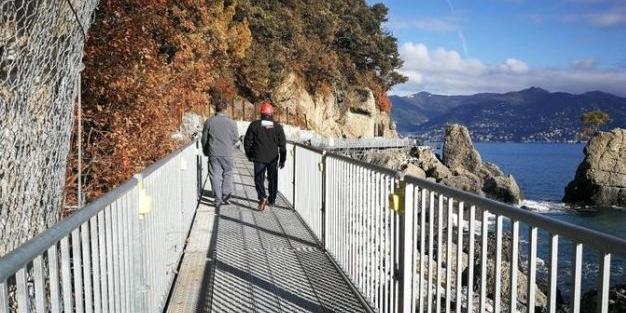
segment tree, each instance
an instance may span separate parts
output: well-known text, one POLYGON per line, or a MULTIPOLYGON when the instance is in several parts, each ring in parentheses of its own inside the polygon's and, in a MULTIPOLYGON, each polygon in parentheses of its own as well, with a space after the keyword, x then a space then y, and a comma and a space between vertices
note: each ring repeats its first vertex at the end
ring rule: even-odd
POLYGON ((582 114, 581 118, 581 122, 583 127, 579 133, 579 138, 586 140, 594 135, 606 124, 611 121, 610 115, 607 113, 600 110, 593 110, 595 111, 586 112, 582 114))

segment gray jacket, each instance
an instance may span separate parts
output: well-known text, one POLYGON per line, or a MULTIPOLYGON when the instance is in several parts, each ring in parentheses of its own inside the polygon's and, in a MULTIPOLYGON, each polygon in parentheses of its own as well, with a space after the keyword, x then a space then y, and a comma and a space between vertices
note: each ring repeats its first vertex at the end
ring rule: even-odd
POLYGON ((202 145, 204 154, 213 157, 231 157, 233 153, 234 147, 239 139, 238 129, 236 123, 223 113, 217 113, 216 115, 208 119, 204 124, 202 139, 202 145))

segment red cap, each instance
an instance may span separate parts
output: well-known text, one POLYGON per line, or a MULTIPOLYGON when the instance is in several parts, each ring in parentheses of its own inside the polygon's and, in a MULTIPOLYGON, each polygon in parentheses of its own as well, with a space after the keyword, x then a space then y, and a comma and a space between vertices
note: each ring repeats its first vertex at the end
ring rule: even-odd
POLYGON ((260 114, 265 115, 269 115, 273 114, 273 109, 274 111, 272 104, 269 102, 263 102, 260 107, 260 114))

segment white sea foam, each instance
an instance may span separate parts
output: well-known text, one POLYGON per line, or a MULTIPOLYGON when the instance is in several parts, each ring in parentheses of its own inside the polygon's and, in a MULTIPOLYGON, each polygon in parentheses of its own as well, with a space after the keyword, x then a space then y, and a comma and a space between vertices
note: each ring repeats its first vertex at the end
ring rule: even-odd
POLYGON ((534 211, 541 213, 552 212, 558 212, 567 210, 568 208, 567 204, 559 202, 545 201, 523 200, 520 205, 520 206, 528 209, 534 211))

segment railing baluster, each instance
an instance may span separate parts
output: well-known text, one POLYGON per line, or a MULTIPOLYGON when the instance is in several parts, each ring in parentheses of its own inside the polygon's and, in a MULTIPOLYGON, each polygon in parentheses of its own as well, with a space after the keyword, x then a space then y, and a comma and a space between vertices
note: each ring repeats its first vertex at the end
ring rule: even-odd
POLYGON ((72 232, 71 236, 72 244, 72 261, 74 284, 74 293, 75 313, 83 313, 84 309, 83 302, 83 294, 82 271, 82 261, 81 254, 80 233, 78 229, 77 229, 72 232))
POLYGON ((43 261, 43 257, 44 256, 40 255, 33 260, 34 288, 35 286, 35 308, 37 313, 42 313, 46 312, 46 299, 47 297, 45 289, 45 281, 43 261))
POLYGON ((400 268, 402 275, 402 284, 401 288, 402 292, 401 296, 402 302, 399 311, 408 312, 414 312, 411 306, 412 302, 411 300, 413 293, 413 278, 416 273, 413 264, 415 254, 413 253, 414 237, 413 229, 414 225, 413 214, 414 210, 413 203, 413 194, 414 186, 411 184, 406 184, 405 188, 404 209, 401 227, 401 232, 404 232, 404 235, 401 250, 401 261, 402 267, 400 268))
POLYGON ((443 202, 444 198, 441 192, 438 196, 438 200, 437 223, 437 254, 436 269, 437 273, 436 284, 436 305, 435 312, 440 313, 441 311, 441 285, 442 281, 441 277, 442 267, 442 257, 443 241, 442 237, 443 233, 442 231, 443 225, 443 202))
POLYGON ((449 313, 451 308, 451 300, 452 294, 451 290, 452 278, 452 235, 453 215, 452 217, 453 209, 453 205, 454 201, 452 197, 448 197, 447 220, 447 230, 446 263, 446 287, 445 308, 445 312, 449 313))
POLYGON ((83 280, 85 288, 84 290, 85 302, 85 313, 93 313, 93 296, 92 292, 91 265, 92 260, 91 258, 89 246, 90 241, 89 236, 89 223, 88 221, 80 227, 81 237, 82 258, 83 262, 82 266, 83 268, 83 280))
POLYGON ((420 195, 421 204, 419 212, 420 212, 420 221, 419 225, 420 229, 420 241, 419 245, 420 249, 419 272, 419 280, 418 285, 419 289, 418 304, 418 312, 420 313, 424 312, 424 298, 425 294, 424 289, 424 273, 425 275, 424 262, 426 245, 425 236, 426 221, 425 217, 426 217, 427 190, 423 188, 421 190, 421 197, 420 195))
POLYGON ((18 307, 18 313, 26 313, 30 312, 30 304, 28 288, 27 283, 27 276, 26 269, 22 268, 15 274, 16 284, 17 289, 16 294, 17 301, 18 307))
MULTIPOLYGON (((427 287, 427 296, 428 300, 427 305, 427 312, 430 313, 432 312, 432 301, 433 303, 432 294, 432 268, 434 241, 433 243, 434 229, 434 192, 430 191, 429 194, 428 217, 429 224, 428 247, 428 260, 427 287)), ((423 213, 426 214, 426 212, 423 213)))
POLYGON ((107 253, 106 240, 105 241, 106 233, 104 211, 100 211, 97 216, 98 220, 98 240, 99 254, 100 274, 101 292, 102 312, 106 313, 110 312, 108 303, 109 303, 107 276, 108 271, 107 266, 106 257, 107 253))
POLYGON ((89 221, 90 225, 90 231, 92 267, 93 277, 93 284, 94 306, 94 313, 101 313, 101 302, 102 296, 100 287, 101 285, 100 278, 101 280, 100 271, 98 240, 98 233, 97 216, 93 216, 89 221))
POLYGON ((6 281, 4 282, 0 282, 0 313, 9 313, 9 297, 7 283, 6 281))
POLYGON ((536 271, 537 261, 536 263, 537 255, 537 243, 538 229, 535 227, 529 226, 529 263, 528 286, 528 313, 535 313, 536 293, 536 271))
POLYGON ((51 313, 59 313, 61 300, 60 301, 59 278, 58 256, 57 253, 57 245, 55 244, 49 248, 47 253, 48 259, 49 280, 50 290, 50 307, 51 313))
POLYGON ((611 261, 611 253, 600 252, 599 265, 600 263, 600 272, 598 278, 598 286, 597 309, 596 313, 608 313, 609 309, 609 297, 611 261))
POLYGON ((456 312, 461 313, 462 305, 462 283, 463 261, 463 221, 464 202, 460 201, 458 204, 457 225, 457 251, 456 280, 456 312))
POLYGON ((555 234, 551 234, 550 247, 550 256, 549 279, 549 309, 548 313, 556 313, 557 305, 557 296, 558 262, 558 248, 559 236, 555 234))
POLYGON ((475 224, 474 226, 475 218, 475 214, 476 208, 473 204, 470 208, 470 213, 468 221, 469 225, 469 239, 468 260, 468 287, 467 296, 468 300, 467 309, 468 312, 473 312, 473 296, 474 274, 474 267, 475 233, 475 224))
POLYGON ((382 312, 384 304, 384 275, 383 266, 384 244, 382 233, 383 235, 384 208, 382 196, 382 189, 383 179, 382 174, 378 173, 377 176, 377 184, 376 188, 377 200, 376 213, 377 225, 376 229, 377 235, 377 262, 378 278, 377 282, 378 294, 377 302, 376 304, 379 309, 379 312, 382 312))
POLYGON ((480 313, 486 313, 487 288, 488 272, 487 274, 488 252, 488 234, 489 224, 488 226, 489 211, 484 208, 482 212, 481 233, 481 275, 480 298, 480 313))
POLYGON ((419 288, 418 284, 421 273, 416 273, 418 259, 417 248, 417 242, 419 239, 419 235, 418 233, 420 224, 418 224, 420 211, 419 213, 421 188, 414 186, 411 191, 412 195, 412 216, 411 220, 412 226, 412 234, 413 242, 410 251, 412 255, 412 280, 411 284, 413 291, 411 295, 411 303, 410 312, 415 312, 418 306, 418 300, 415 294, 419 292, 419 288))
POLYGON ((114 283, 114 278, 115 270, 113 266, 113 256, 114 252, 113 247, 113 232, 111 220, 112 210, 112 205, 104 210, 104 215, 106 232, 105 237, 106 243, 106 258, 107 274, 106 279, 108 287, 108 297, 104 299, 108 301, 108 307, 111 312, 117 313, 115 304, 116 296, 116 291, 114 283))
POLYGON ((573 242, 573 250, 572 259, 572 275, 571 294, 570 313, 580 313, 581 282, 582 266, 583 247, 582 243, 573 242))
POLYGON ((518 294, 517 287, 518 273, 518 269, 519 241, 519 221, 511 221, 512 226, 511 235, 511 248, 510 275, 510 296, 509 303, 510 307, 509 312, 517 312, 517 298, 518 294))
POLYGON ((494 297, 494 313, 500 313, 501 299, 501 280, 496 278, 501 275, 501 266, 502 258, 501 254, 502 246, 502 228, 503 218, 501 215, 497 215, 496 220, 496 248, 495 265, 495 269, 493 274, 495 278, 494 297))
POLYGON ((61 241, 61 277, 63 300, 63 307, 65 313, 73 313, 72 293, 71 270, 70 258, 69 245, 69 241, 68 237, 64 237, 61 241))

